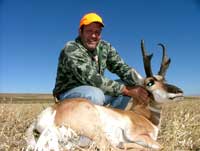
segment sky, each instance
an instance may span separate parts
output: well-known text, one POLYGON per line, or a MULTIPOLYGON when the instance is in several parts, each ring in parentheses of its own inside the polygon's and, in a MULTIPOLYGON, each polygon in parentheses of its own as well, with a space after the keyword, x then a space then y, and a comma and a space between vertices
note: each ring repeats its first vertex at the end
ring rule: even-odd
MULTIPOLYGON (((183 89, 185 95, 200 95, 200 4, 200 0, 106 0, 14 0, 0 0, 0 93, 51 93, 54 87, 57 69, 58 59, 61 50, 67 42, 76 38, 78 34, 79 21, 84 14, 91 12, 97 12, 103 19, 105 26, 102 32, 102 38, 110 43, 118 52, 125 62, 134 68, 144 77, 145 77, 140 46, 140 40, 144 40, 147 51, 154 54, 152 61, 152 68, 155 75, 159 69, 162 54, 161 48, 156 44, 163 43, 166 47, 168 55, 172 60, 166 75, 167 82, 178 86, 183 89)), ((112 79, 117 79, 118 77, 108 72, 104 75, 112 79)))

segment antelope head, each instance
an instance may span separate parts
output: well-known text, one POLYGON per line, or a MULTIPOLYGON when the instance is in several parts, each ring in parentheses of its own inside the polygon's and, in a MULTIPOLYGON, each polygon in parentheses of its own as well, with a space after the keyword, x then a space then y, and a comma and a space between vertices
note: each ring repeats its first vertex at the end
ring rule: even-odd
POLYGON ((144 42, 142 39, 141 43, 141 47, 143 59, 144 67, 146 75, 146 77, 144 81, 144 85, 147 90, 153 95, 153 99, 158 103, 164 103, 170 101, 178 100, 183 98, 183 91, 179 88, 176 86, 166 83, 165 78, 166 72, 168 68, 171 61, 171 59, 167 57, 166 50, 165 46, 163 44, 159 43, 158 45, 162 47, 163 54, 162 59, 161 66, 160 64, 160 69, 157 74, 158 75, 153 75, 151 67, 151 61, 153 54, 148 55, 146 50, 144 46, 144 42))
POLYGON ((144 80, 144 86, 152 95, 152 99, 150 100, 149 107, 150 111, 154 114, 154 118, 153 123, 157 125, 159 123, 160 113, 161 108, 163 104, 169 102, 183 99, 183 91, 179 88, 176 86, 166 83, 165 77, 166 73, 167 70, 171 61, 169 57, 168 59, 166 52, 166 49, 164 45, 160 43, 157 45, 161 46, 163 54, 162 57, 162 59, 159 71, 158 71, 157 75, 153 75, 151 67, 151 61, 153 54, 147 54, 147 52, 144 45, 144 41, 142 39, 141 44, 141 48, 143 59, 144 67, 146 75, 146 77, 144 80))

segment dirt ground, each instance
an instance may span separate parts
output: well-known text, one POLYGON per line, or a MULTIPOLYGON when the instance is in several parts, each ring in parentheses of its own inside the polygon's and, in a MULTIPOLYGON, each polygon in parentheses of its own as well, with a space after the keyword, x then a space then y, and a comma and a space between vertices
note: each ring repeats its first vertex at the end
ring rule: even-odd
MULTIPOLYGON (((185 97, 184 101, 171 103, 167 104, 163 107, 161 119, 161 125, 159 133, 158 141, 163 147, 162 151, 200 151, 200 97, 185 97)), ((34 103, 29 102, 23 103, 27 99, 22 98, 20 99, 24 100, 19 103, 14 103, 13 98, 11 102, 6 103, 2 101, 0 105, 0 151, 17 151, 25 150, 26 146, 26 143, 24 139, 26 130, 35 117, 46 107, 52 104, 52 100, 48 102, 42 103, 38 103, 34 102, 34 103)))

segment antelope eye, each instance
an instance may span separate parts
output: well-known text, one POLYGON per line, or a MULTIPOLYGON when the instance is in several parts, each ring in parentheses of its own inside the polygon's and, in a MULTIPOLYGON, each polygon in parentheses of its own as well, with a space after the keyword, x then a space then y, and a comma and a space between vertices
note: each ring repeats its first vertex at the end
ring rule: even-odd
POLYGON ((148 87, 150 87, 154 85, 154 81, 150 81, 145 85, 148 87))

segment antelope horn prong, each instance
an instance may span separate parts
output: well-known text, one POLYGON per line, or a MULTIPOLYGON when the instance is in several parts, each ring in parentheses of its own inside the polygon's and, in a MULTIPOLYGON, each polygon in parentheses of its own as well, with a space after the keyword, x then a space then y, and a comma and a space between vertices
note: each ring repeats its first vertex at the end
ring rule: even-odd
POLYGON ((144 40, 142 40, 141 43, 141 47, 143 59, 144 67, 146 75, 146 77, 152 77, 153 75, 151 67, 151 61, 153 54, 148 55, 144 46, 144 40))
POLYGON ((166 72, 168 68, 171 61, 171 60, 168 56, 167 58, 166 50, 165 46, 162 44, 160 43, 157 45, 161 46, 163 51, 162 60, 159 72, 158 71, 158 75, 160 75, 164 78, 166 74, 166 72))

